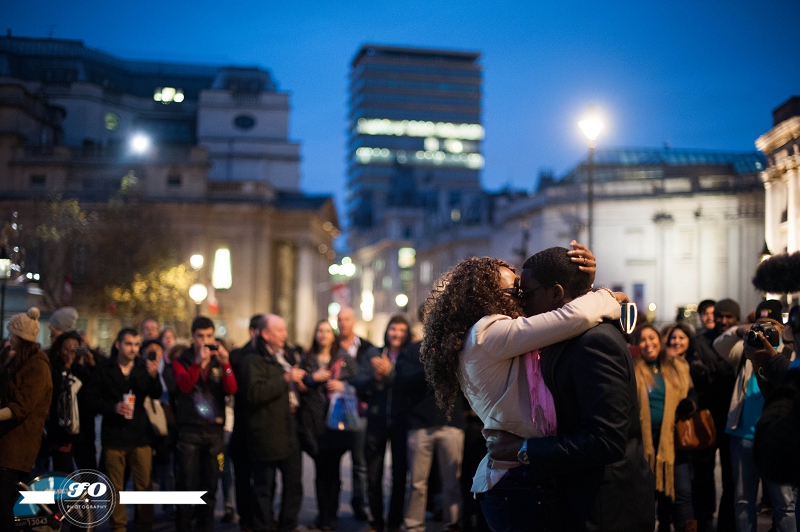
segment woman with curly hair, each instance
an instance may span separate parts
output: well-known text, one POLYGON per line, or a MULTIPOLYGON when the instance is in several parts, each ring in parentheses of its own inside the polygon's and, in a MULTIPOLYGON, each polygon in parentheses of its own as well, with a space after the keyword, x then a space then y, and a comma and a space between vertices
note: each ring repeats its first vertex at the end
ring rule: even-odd
MULTIPOLYGON (((537 349, 572 338, 598 324, 605 318, 619 319, 620 308, 616 298, 607 290, 587 293, 557 310, 529 317, 522 316, 521 291, 514 268, 502 260, 484 257, 466 259, 441 277, 425 304, 424 317, 425 331, 421 355, 428 380, 436 394, 437 404, 450 414, 459 387, 487 430, 507 431, 527 439, 555 433, 555 410, 539 370, 537 349)), ((503 514, 502 528, 508 530, 536 530, 540 519, 538 505, 533 504, 538 496, 528 479, 521 481, 507 472, 521 464, 517 462, 493 462, 490 468, 488 456, 483 459, 473 480, 472 491, 481 494, 483 506, 502 507, 500 512, 486 512, 489 525, 496 531, 502 527, 492 517, 503 514)), ((595 259, 589 250, 573 241, 570 257, 586 275, 586 288, 590 287, 594 277, 595 259)))

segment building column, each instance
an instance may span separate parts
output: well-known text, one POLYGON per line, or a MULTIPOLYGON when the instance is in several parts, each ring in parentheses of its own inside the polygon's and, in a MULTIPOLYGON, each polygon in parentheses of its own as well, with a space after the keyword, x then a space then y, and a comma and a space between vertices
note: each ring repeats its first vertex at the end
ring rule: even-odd
POLYGON ((798 211, 797 206, 797 196, 800 191, 797 181, 798 175, 797 169, 787 172, 787 224, 788 228, 787 237, 787 249, 790 253, 798 249, 797 232, 798 211))
POLYGON ((315 259, 318 254, 309 242, 300 242, 297 253, 297 264, 295 312, 295 336, 294 341, 307 348, 313 336, 315 323, 323 317, 318 316, 314 272, 315 259))
POLYGON ((779 214, 775 213, 776 200, 775 195, 777 192, 772 181, 768 180, 764 182, 765 196, 765 203, 764 220, 765 228, 764 235, 766 244, 769 250, 773 252, 777 252, 778 242, 777 230, 778 225, 777 223, 779 214))

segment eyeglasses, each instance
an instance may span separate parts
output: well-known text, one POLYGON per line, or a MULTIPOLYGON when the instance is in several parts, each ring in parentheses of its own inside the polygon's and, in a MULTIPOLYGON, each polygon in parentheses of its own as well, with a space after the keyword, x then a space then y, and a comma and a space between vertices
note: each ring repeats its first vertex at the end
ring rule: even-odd
POLYGON ((545 287, 552 286, 556 284, 560 284, 558 281, 542 284, 536 287, 525 290, 521 288, 519 279, 515 279, 514 286, 509 288, 500 289, 500 293, 501 292, 515 298, 520 299, 524 298, 527 295, 533 293, 537 290, 545 287))

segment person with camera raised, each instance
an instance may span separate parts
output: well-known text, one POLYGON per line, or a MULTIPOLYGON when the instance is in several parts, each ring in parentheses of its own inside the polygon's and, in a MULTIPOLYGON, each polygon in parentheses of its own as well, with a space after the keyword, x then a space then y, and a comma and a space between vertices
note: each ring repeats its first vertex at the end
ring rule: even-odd
POLYGON ((228 351, 214 339, 214 323, 207 317, 199 316, 191 323, 192 345, 181 353, 172 363, 176 389, 172 391, 174 399, 177 439, 178 491, 206 491, 202 498, 207 503, 203 506, 178 505, 176 529, 180 531, 192 530, 192 519, 196 514, 198 530, 212 531, 216 491, 224 456, 225 396, 236 394, 237 384, 230 364, 228 351))
MULTIPOLYGON (((760 475, 754 459, 753 446, 756 425, 762 413, 765 399, 772 386, 764 376, 762 367, 756 368, 750 358, 743 355, 745 344, 750 347, 761 347, 764 338, 774 347, 779 348, 783 331, 781 302, 774 300, 767 300, 760 303, 756 310, 756 323, 731 327, 714 341, 713 346, 719 355, 726 358, 737 370, 736 380, 730 404, 725 431, 730 437, 730 446, 734 485, 734 507, 736 528, 738 532, 756 530, 756 509, 758 486, 760 475)), ((773 521, 774 529, 779 532, 797 531, 794 509, 796 494, 792 486, 765 481, 765 486, 769 493, 774 506, 773 521)))

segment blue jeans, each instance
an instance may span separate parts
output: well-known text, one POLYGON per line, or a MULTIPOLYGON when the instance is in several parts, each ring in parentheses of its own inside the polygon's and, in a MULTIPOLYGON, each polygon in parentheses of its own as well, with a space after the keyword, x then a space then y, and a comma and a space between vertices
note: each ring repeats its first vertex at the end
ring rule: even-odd
MULTIPOLYGON (((733 469, 734 485, 734 503, 737 532, 749 532, 756 529, 757 524, 756 511, 757 494, 760 477, 753 458, 753 440, 731 436, 731 457, 733 469)), ((796 532, 795 505, 797 490, 792 487, 765 482, 765 486, 768 490, 774 507, 773 522, 775 529, 779 532, 796 532)))
POLYGON ((677 531, 683 531, 688 520, 694 519, 694 514, 692 502, 692 482, 689 452, 677 450, 675 455, 674 472, 674 481, 675 497, 673 501, 662 492, 656 492, 656 499, 658 506, 658 512, 659 529, 668 529, 671 522, 677 531))
POLYGON ((525 478, 520 475, 508 474, 486 493, 478 494, 485 519, 493 532, 535 532, 544 530, 543 523, 544 518, 539 491, 525 478))

